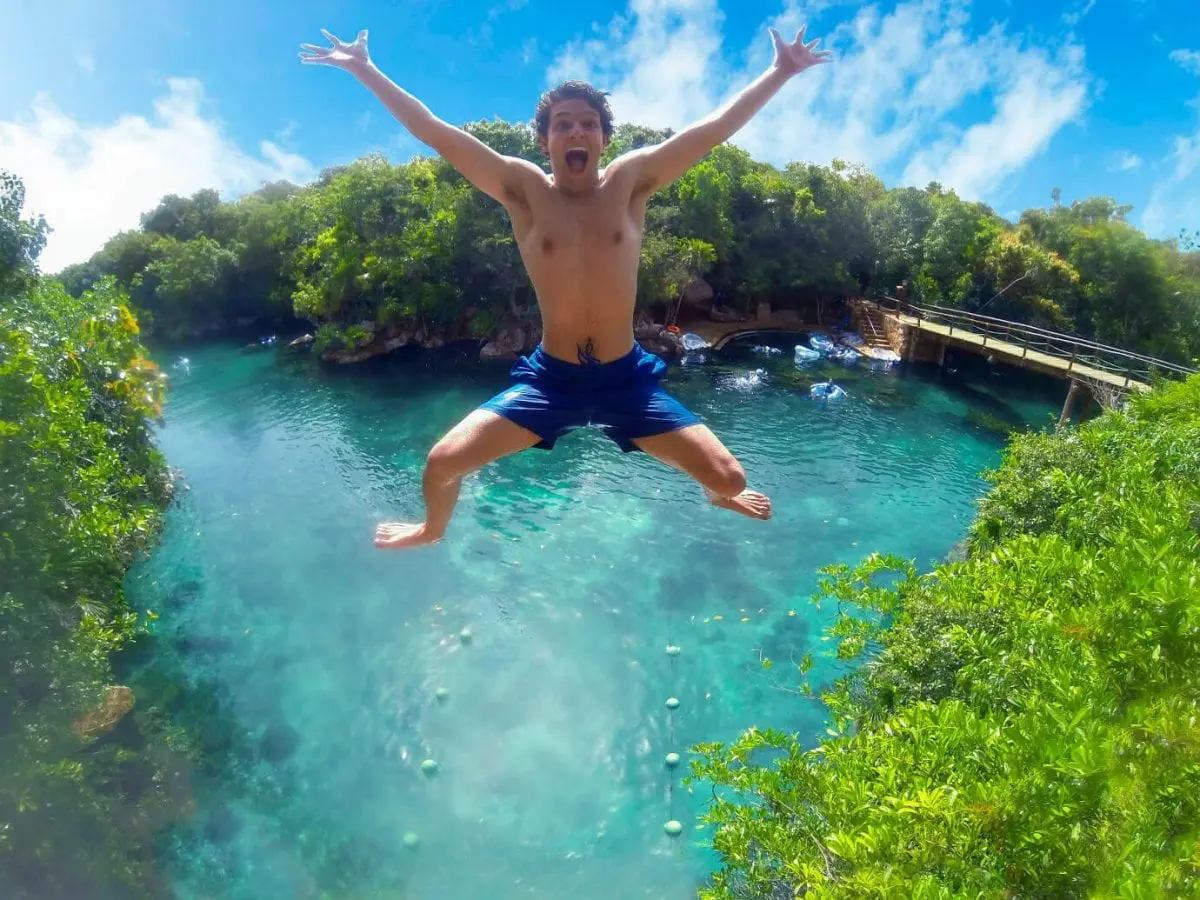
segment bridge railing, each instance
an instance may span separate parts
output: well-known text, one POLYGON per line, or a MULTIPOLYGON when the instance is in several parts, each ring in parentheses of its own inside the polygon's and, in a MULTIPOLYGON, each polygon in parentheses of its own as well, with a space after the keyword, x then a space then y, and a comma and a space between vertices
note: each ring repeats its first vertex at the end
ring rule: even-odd
POLYGON ((992 339, 1021 347, 1023 359, 1032 351, 1068 361, 1067 372, 1073 372, 1077 366, 1086 366, 1122 378, 1125 387, 1132 381, 1149 382, 1155 375, 1180 378, 1199 373, 1196 369, 1094 342, 1084 338, 972 312, 933 305, 918 305, 892 297, 886 297, 877 302, 882 309, 948 327, 951 337, 955 329, 983 337, 983 347, 992 339))

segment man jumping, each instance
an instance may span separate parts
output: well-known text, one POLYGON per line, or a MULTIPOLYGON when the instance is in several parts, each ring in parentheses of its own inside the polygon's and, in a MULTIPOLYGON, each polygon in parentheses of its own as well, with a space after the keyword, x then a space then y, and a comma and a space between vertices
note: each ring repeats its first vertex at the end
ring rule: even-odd
POLYGON ((465 131, 438 119, 419 101, 389 80, 369 59, 366 30, 350 45, 323 31, 333 47, 302 44, 301 62, 343 68, 364 84, 415 137, 439 153, 473 185, 504 206, 536 294, 543 325, 542 345, 513 366, 514 385, 473 411, 437 442, 428 455, 422 481, 427 518, 420 523, 378 525, 375 542, 379 547, 411 547, 440 541, 451 518, 464 476, 501 457, 532 447, 548 449, 570 428, 598 424, 623 451, 641 450, 696 479, 713 504, 758 519, 770 518, 771 506, 767 496, 747 489, 743 467, 705 424, 660 386, 666 363, 637 344, 632 329, 646 202, 736 132, 794 75, 830 59, 828 51, 817 51, 818 39, 805 45, 803 27, 791 44, 770 28, 776 58, 767 70, 724 107, 661 143, 625 153, 601 171, 598 164, 614 128, 606 96, 585 83, 567 82, 541 96, 535 118, 540 149, 550 159, 551 175, 529 161, 501 155, 465 131))

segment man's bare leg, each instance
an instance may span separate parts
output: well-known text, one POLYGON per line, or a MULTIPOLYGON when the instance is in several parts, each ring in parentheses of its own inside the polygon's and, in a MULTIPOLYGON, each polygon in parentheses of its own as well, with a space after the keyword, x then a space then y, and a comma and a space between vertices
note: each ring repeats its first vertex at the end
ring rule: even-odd
POLYGON ((769 519, 771 515, 771 502, 764 494, 746 489, 746 479, 743 467, 706 425, 691 425, 678 430, 632 441, 640 449, 663 462, 691 476, 702 486, 712 504, 757 519, 769 519))
POLYGON ((464 476, 499 458, 531 447, 540 440, 538 436, 493 412, 477 409, 468 415, 438 441, 428 455, 422 479, 422 486, 427 518, 422 523, 381 523, 376 530, 375 545, 382 548, 407 548, 441 541, 454 510, 464 476))

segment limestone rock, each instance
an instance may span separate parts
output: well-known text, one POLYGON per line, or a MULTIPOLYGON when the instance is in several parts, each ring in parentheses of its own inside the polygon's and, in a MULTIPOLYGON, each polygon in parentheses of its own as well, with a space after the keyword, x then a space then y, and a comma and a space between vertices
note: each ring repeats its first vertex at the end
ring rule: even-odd
POLYGON ((727 306, 718 306, 714 305, 710 311, 709 316, 712 321, 727 323, 732 323, 746 321, 750 318, 741 314, 732 308, 727 306))
POLYGON ((310 333, 306 333, 289 342, 288 347, 293 348, 310 344, 315 340, 314 335, 310 333))
POLYGON ((480 360, 514 359, 525 351, 531 335, 529 324, 510 317, 505 322, 498 333, 480 349, 480 360))
POLYGON ((697 278, 691 282, 683 289, 682 298, 684 304, 701 309, 707 309, 712 306, 714 295, 712 287, 702 278, 697 278))
POLYGON ((682 357, 684 350, 681 335, 667 330, 664 326, 656 324, 638 326, 635 330, 635 337, 644 349, 666 359, 676 359, 682 357))
POLYGON ((108 686, 104 697, 99 706, 89 711, 74 723, 74 730, 81 740, 92 740, 112 730, 135 705, 135 698, 132 690, 126 686, 108 686))

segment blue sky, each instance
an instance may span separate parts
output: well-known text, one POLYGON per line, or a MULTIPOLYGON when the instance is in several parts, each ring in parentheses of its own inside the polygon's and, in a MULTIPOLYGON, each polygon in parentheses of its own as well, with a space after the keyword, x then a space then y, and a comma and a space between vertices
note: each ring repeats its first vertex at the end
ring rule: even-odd
POLYGON ((583 77, 608 90, 618 119, 679 127, 723 101, 770 62, 766 25, 794 29, 802 21, 836 53, 837 62, 795 79, 733 142, 768 161, 844 159, 865 164, 892 185, 938 181, 1007 215, 1047 202, 1054 185, 1067 200, 1103 193, 1135 207, 1131 220, 1159 237, 1200 226, 1200 44, 1195 0, 886 0, 872 5, 811 0, 628 0, 578 4, 532 0, 338 0, 207 0, 8 0, 5 74, 0 86, 0 165, 26 178, 30 210, 44 213, 56 229, 43 261, 49 271, 87 256, 165 194, 214 187, 231 197, 278 176, 305 181, 323 168, 378 150, 400 161, 421 150, 354 79, 339 71, 298 64, 298 43, 319 41, 322 26, 347 39, 368 27, 372 54, 382 69, 452 123, 496 116, 527 121, 540 91, 560 77, 583 77))

